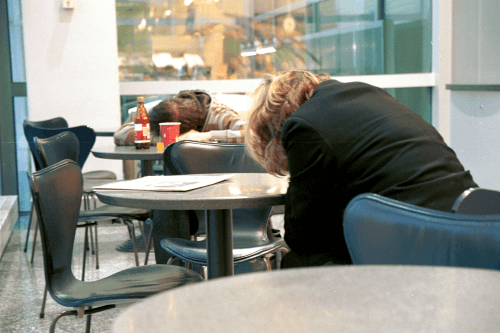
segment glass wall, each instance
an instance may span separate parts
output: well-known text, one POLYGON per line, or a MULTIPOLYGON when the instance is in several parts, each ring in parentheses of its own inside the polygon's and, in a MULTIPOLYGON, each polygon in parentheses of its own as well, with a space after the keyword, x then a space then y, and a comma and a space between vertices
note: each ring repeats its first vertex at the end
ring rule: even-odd
POLYGON ((431 0, 186 0, 116 0, 120 81, 176 80, 211 80, 257 78, 268 72, 293 69, 302 69, 334 75, 358 75, 431 72, 431 0))

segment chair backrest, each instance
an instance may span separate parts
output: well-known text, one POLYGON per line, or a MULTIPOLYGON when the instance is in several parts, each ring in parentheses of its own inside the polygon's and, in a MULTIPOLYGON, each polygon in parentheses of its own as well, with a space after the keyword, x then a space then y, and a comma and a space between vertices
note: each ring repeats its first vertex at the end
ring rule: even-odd
POLYGON ((449 266, 500 269, 500 215, 485 216, 456 214, 423 208, 404 203, 375 194, 361 194, 352 199, 346 208, 343 223, 345 240, 354 264, 399 264, 449 266))
POLYGON ((41 169, 42 162, 37 149, 35 141, 35 137, 39 139, 45 139, 65 131, 73 132, 77 137, 80 144, 80 149, 77 164, 82 168, 91 151, 96 139, 95 133, 93 129, 86 126, 81 126, 64 128, 52 129, 42 128, 30 125, 25 122, 23 129, 24 129, 24 133, 31 151, 36 162, 37 170, 41 169))
POLYGON ((456 200, 452 208, 452 212, 455 213, 473 215, 496 215, 500 214, 500 192, 495 190, 480 188, 471 188, 460 195, 456 200))
POLYGON ((168 145, 163 154, 164 166, 170 173, 175 175, 184 174, 209 173, 266 173, 266 169, 253 159, 247 152, 244 144, 229 144, 211 143, 195 141, 181 141, 168 145))
POLYGON ((69 127, 69 126, 67 122, 64 118, 60 117, 55 117, 57 118, 46 119, 48 120, 37 121, 33 121, 25 120, 24 123, 33 126, 44 128, 65 128, 69 127))
MULTIPOLYGON (((247 153, 244 144, 229 144, 211 143, 195 141, 179 141, 168 146, 164 151, 163 159, 165 168, 173 175, 190 174, 233 173, 266 173, 267 171, 247 153)), ((272 207, 258 207, 256 208, 237 209, 233 210, 233 228, 234 236, 237 237, 240 232, 244 233, 253 232, 266 233, 267 223, 272 207)))
POLYGON ((41 167, 44 168, 61 161, 65 159, 70 159, 77 163, 80 149, 79 141, 76 135, 73 132, 65 131, 45 139, 40 138, 36 138, 37 151, 41 160, 41 167))
POLYGON ((45 274, 47 287, 55 299, 57 291, 52 288, 56 285, 62 285, 75 279, 71 269, 71 265, 76 228, 80 209, 83 184, 81 170, 75 161, 64 160, 34 173, 28 176, 34 204, 36 208, 41 236, 45 268, 45 274))

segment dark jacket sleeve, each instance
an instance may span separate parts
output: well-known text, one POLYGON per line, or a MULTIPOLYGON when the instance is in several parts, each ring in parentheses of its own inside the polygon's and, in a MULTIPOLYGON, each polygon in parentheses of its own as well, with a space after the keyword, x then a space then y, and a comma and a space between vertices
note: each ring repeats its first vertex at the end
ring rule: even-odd
POLYGON ((318 131, 304 120, 299 118, 290 118, 284 125, 281 140, 287 156, 290 175, 289 187, 286 195, 285 214, 285 239, 291 250, 301 255, 307 255, 321 253, 338 253, 339 257, 345 256, 347 250, 343 239, 342 220, 342 208, 338 204, 336 189, 332 184, 336 184, 336 161, 331 148, 318 131))

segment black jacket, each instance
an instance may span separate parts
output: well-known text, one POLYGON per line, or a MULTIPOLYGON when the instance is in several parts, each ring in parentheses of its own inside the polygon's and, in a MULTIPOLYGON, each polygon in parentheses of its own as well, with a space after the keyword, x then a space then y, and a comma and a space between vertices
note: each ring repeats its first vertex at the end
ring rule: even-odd
POLYGON ((329 253, 340 259, 350 261, 343 235, 342 221, 344 209, 352 198, 361 193, 375 193, 419 206, 444 211, 450 211, 455 199, 466 189, 477 186, 469 172, 464 170, 455 153, 444 141, 435 128, 383 90, 363 83, 342 83, 330 79, 317 86, 312 97, 287 119, 282 130, 281 141, 287 156, 290 175, 290 182, 286 197, 285 224, 285 239, 292 251, 302 255, 329 253))

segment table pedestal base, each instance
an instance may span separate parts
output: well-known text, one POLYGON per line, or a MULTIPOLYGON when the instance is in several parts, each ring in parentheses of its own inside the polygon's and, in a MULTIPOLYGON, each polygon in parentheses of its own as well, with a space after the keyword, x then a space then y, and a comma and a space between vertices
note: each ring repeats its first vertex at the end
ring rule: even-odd
POLYGON ((232 230, 232 209, 227 209, 225 210, 209 210, 207 215, 206 228, 208 237, 207 238, 207 250, 208 272, 208 279, 225 276, 230 276, 234 275, 233 253, 232 252, 233 247, 232 230))

